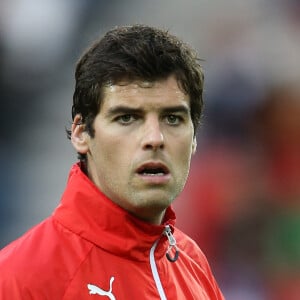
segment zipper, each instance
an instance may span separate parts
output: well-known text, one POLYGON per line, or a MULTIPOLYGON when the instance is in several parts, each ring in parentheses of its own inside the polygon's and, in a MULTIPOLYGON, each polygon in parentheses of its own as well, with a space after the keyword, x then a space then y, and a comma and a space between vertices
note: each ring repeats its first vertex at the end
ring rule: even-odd
MULTIPOLYGON (((155 251, 159 242, 161 238, 157 239, 150 249, 150 254, 149 256, 151 269, 154 280, 161 300, 167 300, 158 272, 155 260, 155 251)), ((167 259, 171 262, 175 262, 178 258, 179 254, 179 251, 176 245, 176 241, 173 235, 172 234, 171 229, 169 225, 166 225, 164 230, 163 233, 167 238, 169 242, 169 246, 167 251, 166 254, 167 259), (172 258, 170 254, 171 250, 175 250, 175 254, 172 258)))
POLYGON ((167 225, 165 226, 164 235, 166 235, 169 242, 169 246, 167 251, 166 254, 167 259, 171 262, 175 262, 178 259, 179 255, 179 251, 176 245, 176 241, 171 231, 171 229, 169 225, 167 225), (172 250, 176 252, 175 253, 173 257, 170 254, 172 250))

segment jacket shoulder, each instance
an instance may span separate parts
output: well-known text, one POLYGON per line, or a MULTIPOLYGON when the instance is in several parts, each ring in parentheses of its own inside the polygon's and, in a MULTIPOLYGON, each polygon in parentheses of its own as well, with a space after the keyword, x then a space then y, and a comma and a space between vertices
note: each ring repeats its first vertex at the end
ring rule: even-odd
POLYGON ((200 248, 196 242, 190 237, 180 230, 176 228, 175 231, 175 236, 177 243, 177 245, 180 250, 180 255, 182 255, 193 264, 196 264, 206 275, 210 280, 215 281, 211 268, 207 259, 205 255, 200 248))
POLYGON ((68 285, 70 279, 76 271, 81 262, 86 256, 92 246, 89 242, 84 242, 76 235, 56 222, 52 217, 50 217, 34 227, 22 236, 4 248, 0 252, 0 299, 26 299, 27 294, 29 299, 40 299, 44 298, 59 299, 63 294, 68 285))
POLYGON ((206 286, 210 286, 209 290, 212 290, 213 297, 215 297, 211 299, 217 299, 224 300, 222 293, 219 288, 206 257, 198 245, 194 240, 177 228, 176 227, 174 233, 177 243, 177 245, 180 251, 180 255, 184 256, 185 260, 189 261, 189 265, 197 265, 196 269, 201 270, 200 274, 205 274, 205 279, 210 283, 206 286))
POLYGON ((179 229, 175 227, 175 231, 174 233, 177 243, 178 247, 192 259, 196 262, 201 265, 207 265, 208 263, 205 255, 200 248, 196 242, 190 237, 179 229))

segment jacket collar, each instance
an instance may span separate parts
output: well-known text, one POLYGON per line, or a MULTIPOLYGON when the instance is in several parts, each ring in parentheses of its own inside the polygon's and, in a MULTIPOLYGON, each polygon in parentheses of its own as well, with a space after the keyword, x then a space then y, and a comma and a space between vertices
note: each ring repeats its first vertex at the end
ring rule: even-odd
MULTIPOLYGON (((93 243, 99 247, 109 252, 114 253, 120 256, 125 256, 137 260, 148 260, 149 251, 155 241, 161 237, 164 230, 165 225, 169 225, 174 231, 175 215, 171 207, 167 208, 163 224, 161 225, 153 225, 142 221, 132 215, 114 203, 102 193, 82 171, 79 164, 75 164, 72 168, 70 172, 66 189, 62 197, 61 202, 54 213, 54 218, 70 230, 85 239, 93 243)), ((164 255, 167 249, 167 242, 164 236, 162 242, 156 251, 156 257, 164 255)))

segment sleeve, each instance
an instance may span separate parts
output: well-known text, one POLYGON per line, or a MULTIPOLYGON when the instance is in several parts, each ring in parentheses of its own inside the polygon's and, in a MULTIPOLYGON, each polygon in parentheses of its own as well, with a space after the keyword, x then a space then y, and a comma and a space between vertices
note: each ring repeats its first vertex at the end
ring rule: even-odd
POLYGON ((35 300, 35 298, 30 295, 30 292, 23 288, 16 278, 17 277, 15 277, 11 275, 1 274, 4 272, 0 272, 0 299, 6 300, 10 299, 19 300, 35 300))
POLYGON ((36 288, 31 285, 38 280, 32 276, 31 269, 31 261, 30 257, 27 257, 25 267, 19 267, 20 255, 13 255, 18 252, 16 251, 17 249, 13 246, 16 244, 13 244, 1 250, 0 255, 0 300, 40 300, 45 299, 36 295, 34 296, 32 291, 36 288))
POLYGON ((194 245, 194 251, 192 251, 196 254, 198 263, 201 265, 207 276, 214 290, 216 297, 216 299, 221 300, 225 300, 225 299, 214 276, 208 261, 205 255, 196 243, 196 242, 192 240, 192 242, 194 245))
POLYGON ((178 237, 178 239, 180 242, 181 247, 188 255, 199 267, 202 271, 201 273, 205 274, 206 279, 209 284, 211 292, 211 299, 224 300, 226 300, 225 299, 213 274, 211 268, 207 259, 205 255, 195 241, 181 232, 182 231, 177 231, 178 237))

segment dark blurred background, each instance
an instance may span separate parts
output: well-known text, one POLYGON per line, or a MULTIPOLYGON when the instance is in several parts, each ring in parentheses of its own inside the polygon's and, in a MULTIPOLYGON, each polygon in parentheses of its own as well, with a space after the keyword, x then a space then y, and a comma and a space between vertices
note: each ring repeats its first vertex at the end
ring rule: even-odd
POLYGON ((202 59, 206 77, 205 94, 206 104, 202 126, 198 134, 198 151, 194 157, 190 176, 184 192, 174 204, 178 217, 177 225, 196 239, 208 258, 227 300, 288 300, 299 299, 300 291, 300 0, 214 0, 163 0, 94 1, 90 0, 0 0, 0 96, 1 110, 0 145, 0 248, 19 236, 51 213, 57 204, 64 189, 70 167, 76 159, 76 154, 66 137, 65 128, 70 125, 75 63, 84 49, 95 39, 113 26, 136 23, 143 23, 168 29, 195 47, 202 59))

